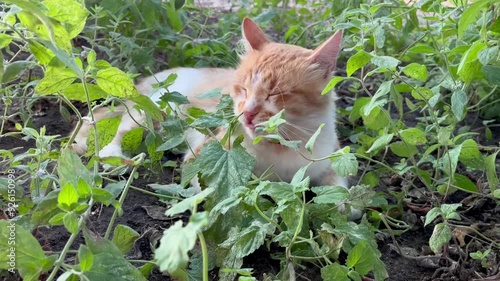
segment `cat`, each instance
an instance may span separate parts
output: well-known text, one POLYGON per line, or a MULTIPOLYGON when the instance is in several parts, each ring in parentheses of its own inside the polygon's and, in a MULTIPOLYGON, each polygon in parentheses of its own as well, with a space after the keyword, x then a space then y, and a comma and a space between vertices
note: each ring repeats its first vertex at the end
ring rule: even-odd
MULTIPOLYGON (((242 24, 242 33, 246 46, 246 53, 241 56, 241 60, 237 69, 201 68, 179 68, 167 70, 141 80, 135 85, 139 92, 146 95, 154 92, 153 85, 165 79, 172 73, 176 73, 178 77, 173 85, 169 87, 169 91, 176 91, 185 95, 191 103, 187 106, 196 106, 212 113, 218 103, 218 99, 197 99, 196 96, 214 89, 221 88, 223 94, 230 94, 234 101, 234 115, 238 116, 244 140, 242 144, 256 159, 254 174, 259 176, 270 167, 275 179, 290 182, 297 171, 311 162, 292 149, 263 139, 255 145, 253 141, 260 133, 256 132, 258 125, 284 109, 284 117, 287 122, 279 127, 280 134, 287 139, 301 140, 300 153, 311 156, 304 146, 307 141, 320 125, 325 124, 314 145, 312 158, 318 159, 329 155, 340 148, 336 130, 336 108, 334 103, 335 93, 321 94, 334 72, 341 47, 342 31, 338 31, 316 49, 310 50, 297 46, 272 42, 257 24, 245 17, 242 24)), ((145 116, 133 107, 133 103, 128 102, 126 107, 117 107, 113 113, 103 107, 94 112, 96 120, 124 114, 114 139, 100 151, 100 156, 122 156, 121 141, 125 133, 138 126, 137 122, 143 122, 145 116)), ((335 175, 328 159, 312 163, 306 173, 313 185, 348 186, 346 178, 335 175)), ((190 148, 184 158, 185 163, 197 155, 209 138, 196 130, 190 128, 185 136, 190 148)), ((91 127, 87 124, 79 131, 73 148, 78 153, 84 153, 86 149, 86 135, 91 127)), ((150 98, 157 103, 164 91, 156 92, 150 98)), ((222 127, 219 136, 225 133, 222 127)))

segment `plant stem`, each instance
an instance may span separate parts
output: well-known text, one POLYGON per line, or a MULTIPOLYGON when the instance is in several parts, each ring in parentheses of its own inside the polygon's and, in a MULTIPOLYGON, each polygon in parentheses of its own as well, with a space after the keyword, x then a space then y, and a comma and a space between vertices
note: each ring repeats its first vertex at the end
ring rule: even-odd
POLYGON ((89 202, 89 207, 85 213, 81 216, 78 222, 78 231, 74 234, 72 234, 66 243, 59 257, 54 264, 54 268, 49 276, 46 280, 47 281, 53 281, 56 275, 63 263, 66 255, 70 250, 70 248, 72 244, 80 232, 82 226, 85 222, 85 220, 90 212, 92 208, 92 206, 94 202, 92 198, 91 198, 89 202))
MULTIPOLYGON (((135 173, 139 166, 139 164, 135 164, 133 168, 128 179, 120 197, 119 202, 120 209, 123 204, 126 197, 131 184, 135 173)), ((109 223, 105 234, 104 239, 109 239, 110 234, 113 226, 118 215, 118 209, 115 209, 109 223)), ((141 163, 142 162, 145 156, 145 154, 143 153, 139 155, 139 159, 141 163)))
POLYGON ((209 277, 208 272, 209 272, 208 265, 209 267, 208 260, 208 253, 205 239, 203 233, 200 231, 198 234, 198 236, 200 243, 202 251, 203 263, 203 281, 209 281, 209 277))

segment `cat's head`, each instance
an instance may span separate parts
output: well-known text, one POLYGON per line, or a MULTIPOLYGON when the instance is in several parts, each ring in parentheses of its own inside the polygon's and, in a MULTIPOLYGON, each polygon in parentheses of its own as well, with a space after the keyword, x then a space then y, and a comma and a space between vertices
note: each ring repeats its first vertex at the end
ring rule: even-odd
POLYGON ((338 31, 330 38, 314 50, 310 50, 297 46, 272 42, 266 35, 252 20, 245 18, 242 25, 243 36, 247 43, 247 52, 243 57, 236 71, 236 76, 233 88, 231 92, 235 105, 235 114, 240 116, 239 120, 250 137, 256 137, 255 125, 268 120, 272 116, 285 108, 285 118, 288 122, 292 123, 315 114, 320 114, 326 110, 331 110, 331 98, 327 95, 321 95, 322 91, 331 78, 336 65, 337 58, 341 47, 342 31, 338 31))

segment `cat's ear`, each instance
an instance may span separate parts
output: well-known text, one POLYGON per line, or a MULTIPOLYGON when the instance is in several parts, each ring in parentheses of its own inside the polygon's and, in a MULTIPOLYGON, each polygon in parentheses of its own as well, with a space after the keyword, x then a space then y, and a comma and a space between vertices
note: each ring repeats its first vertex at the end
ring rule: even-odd
POLYGON ((267 36, 258 25, 249 18, 245 17, 242 24, 242 34, 244 38, 248 43, 249 47, 254 50, 261 50, 263 46, 270 42, 271 42, 268 38, 267 36))
POLYGON ((322 44, 314 50, 313 54, 310 56, 310 60, 314 63, 318 64, 327 71, 328 75, 329 74, 334 71, 336 66, 338 56, 341 48, 341 44, 343 32, 342 30, 338 30, 335 34, 322 44))

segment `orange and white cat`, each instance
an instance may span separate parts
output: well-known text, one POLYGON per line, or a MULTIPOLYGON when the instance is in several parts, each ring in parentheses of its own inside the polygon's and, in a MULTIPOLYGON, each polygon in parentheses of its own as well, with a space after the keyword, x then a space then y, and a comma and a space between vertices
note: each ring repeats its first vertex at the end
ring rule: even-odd
MULTIPOLYGON (((234 112, 239 118, 244 136, 243 146, 256 158, 254 173, 259 176, 271 167, 270 172, 283 181, 290 181, 298 170, 310 162, 294 150, 265 140, 253 145, 253 140, 260 134, 255 131, 257 125, 284 109, 286 124, 279 126, 279 132, 285 139, 302 141, 300 152, 304 155, 312 156, 303 146, 320 125, 324 126, 315 143, 312 158, 316 159, 328 156, 340 148, 335 126, 336 118, 333 92, 322 96, 322 91, 332 77, 341 47, 342 31, 338 31, 330 38, 314 50, 305 49, 297 46, 272 42, 254 22, 245 17, 242 26, 242 31, 247 47, 246 53, 242 56, 239 66, 235 69, 222 69, 210 68, 206 69, 180 68, 164 71, 140 81, 136 86, 140 92, 147 95, 154 92, 153 85, 165 79, 172 73, 176 73, 178 77, 174 84, 169 87, 169 91, 176 91, 185 95, 192 105, 209 111, 215 111, 218 99, 197 99, 196 96, 217 88, 223 88, 222 93, 231 95, 234 101, 234 112)), ((144 118, 143 114, 130 106, 130 113, 125 112, 123 108, 112 113, 103 108, 96 112, 97 119, 124 114, 115 139, 101 150, 100 156, 122 155, 121 143, 124 133, 138 126, 136 121, 141 122, 144 118)), ((306 172, 314 185, 330 185, 347 187, 347 179, 335 175, 328 160, 313 162, 306 172)), ((192 149, 186 153, 185 162, 196 155, 209 138, 194 129, 188 129, 186 140, 192 149)), ((86 151, 86 135, 89 127, 85 126, 78 134, 74 148, 78 153, 86 151)), ((158 101, 163 92, 156 91, 151 97, 154 102, 158 101)))

